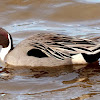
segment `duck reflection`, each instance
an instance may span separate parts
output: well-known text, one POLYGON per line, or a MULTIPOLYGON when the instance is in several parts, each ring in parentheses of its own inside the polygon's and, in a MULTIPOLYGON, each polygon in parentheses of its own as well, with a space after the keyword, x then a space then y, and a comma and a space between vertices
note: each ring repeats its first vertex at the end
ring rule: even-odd
POLYGON ((90 77, 94 75, 99 73, 100 72, 99 63, 97 62, 94 63, 86 65, 76 65, 66 66, 62 66, 52 67, 54 68, 50 67, 38 67, 34 68, 30 67, 24 67, 26 66, 21 67, 15 66, 17 67, 10 67, 4 68, 0 67, 0 76, 2 80, 2 78, 5 79, 10 79, 15 77, 16 76, 26 77, 30 78, 34 78, 49 77, 58 77, 62 75, 66 75, 67 77, 67 74, 71 73, 75 72, 73 73, 77 73, 79 74, 78 78, 82 77, 82 78, 86 77, 90 77))

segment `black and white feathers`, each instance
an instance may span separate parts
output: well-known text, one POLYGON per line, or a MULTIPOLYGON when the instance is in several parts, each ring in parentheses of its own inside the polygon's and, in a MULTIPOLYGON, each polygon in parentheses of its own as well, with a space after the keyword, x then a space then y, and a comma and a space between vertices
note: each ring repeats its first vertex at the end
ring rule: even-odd
MULTIPOLYGON (((100 56, 100 47, 98 43, 90 40, 85 39, 81 39, 73 37, 71 37, 64 35, 52 33, 38 33, 34 34, 30 37, 24 40, 20 43, 13 49, 12 40, 11 34, 10 36, 8 32, 6 32, 8 38, 3 38, 9 40, 8 46, 7 47, 3 47, 0 54, 1 59, 7 63, 7 64, 17 66, 33 66, 31 67, 40 66, 58 66, 63 65, 80 64, 84 64, 94 62, 98 60, 100 56), (2 56, 2 55, 4 52, 2 51, 6 51, 5 55, 2 56), (6 49, 9 47, 11 49, 6 49)), ((1 42, 0 44, 2 45, 1 42)), ((0 33, 1 35, 1 31, 0 33)))

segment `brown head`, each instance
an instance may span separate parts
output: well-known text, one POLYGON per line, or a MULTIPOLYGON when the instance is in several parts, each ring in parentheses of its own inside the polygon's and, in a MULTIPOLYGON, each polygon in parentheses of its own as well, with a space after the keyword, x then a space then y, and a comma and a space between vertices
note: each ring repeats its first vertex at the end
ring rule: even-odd
POLYGON ((8 33, 10 36, 10 40, 12 41, 11 35, 4 29, 2 28, 0 28, 0 46, 1 44, 3 48, 4 48, 8 47, 9 43, 8 33))

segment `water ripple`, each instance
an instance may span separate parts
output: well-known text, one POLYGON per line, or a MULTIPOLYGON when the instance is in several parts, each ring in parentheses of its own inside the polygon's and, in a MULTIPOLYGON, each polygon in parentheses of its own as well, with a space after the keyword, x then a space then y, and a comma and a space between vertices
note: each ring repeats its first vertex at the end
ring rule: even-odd
POLYGON ((65 34, 73 36, 82 35, 87 35, 93 33, 91 34, 95 33, 99 35, 100 31, 100 26, 96 25, 94 27, 95 22, 97 25, 97 21, 99 25, 100 21, 100 20, 96 21, 93 21, 89 23, 89 20, 87 24, 87 22, 80 22, 74 23, 76 22, 72 23, 65 23, 55 22, 43 20, 29 20, 31 21, 21 22, 20 23, 18 22, 15 24, 13 24, 9 26, 5 26, 4 28, 8 31, 13 34, 13 33, 17 32, 30 31, 41 31, 50 32, 54 32, 58 33, 65 34))
POLYGON ((86 3, 92 3, 92 4, 96 3, 100 3, 100 0, 76 0, 77 2, 86 3))

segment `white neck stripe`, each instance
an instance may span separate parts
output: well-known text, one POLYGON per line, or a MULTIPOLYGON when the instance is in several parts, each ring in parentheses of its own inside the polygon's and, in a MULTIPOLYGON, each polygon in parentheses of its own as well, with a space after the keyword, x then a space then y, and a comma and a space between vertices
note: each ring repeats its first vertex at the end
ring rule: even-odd
POLYGON ((4 61, 5 57, 8 53, 11 48, 11 41, 9 33, 8 35, 9 43, 8 47, 4 48, 1 49, 0 56, 1 60, 4 61))

